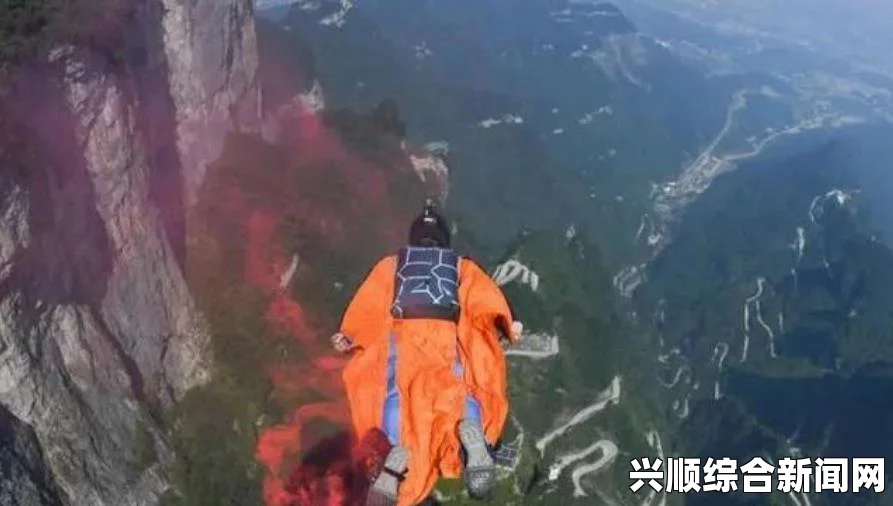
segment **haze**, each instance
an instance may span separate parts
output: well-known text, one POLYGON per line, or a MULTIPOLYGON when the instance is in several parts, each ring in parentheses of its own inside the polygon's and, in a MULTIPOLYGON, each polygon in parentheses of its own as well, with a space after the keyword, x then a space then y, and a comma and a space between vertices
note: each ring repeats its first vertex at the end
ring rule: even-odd
POLYGON ((833 57, 847 58, 853 63, 868 64, 888 71, 893 70, 893 58, 888 49, 893 41, 893 4, 879 0, 634 0, 620 3, 643 3, 653 7, 672 11, 683 17, 711 25, 724 32, 773 39, 818 51, 833 57))

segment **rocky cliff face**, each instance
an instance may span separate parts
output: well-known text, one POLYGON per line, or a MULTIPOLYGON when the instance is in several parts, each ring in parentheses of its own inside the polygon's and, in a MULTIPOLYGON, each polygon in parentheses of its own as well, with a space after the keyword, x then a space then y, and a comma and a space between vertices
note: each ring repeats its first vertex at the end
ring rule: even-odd
POLYGON ((48 506, 60 506, 60 502, 51 477, 47 471, 41 455, 39 444, 30 428, 24 425, 4 409, 0 408, 0 480, 0 503, 11 506, 19 506, 37 504, 48 506))
POLYGON ((191 203, 206 171, 206 164, 217 158, 221 150, 223 138, 227 131, 235 128, 256 129, 260 127, 260 88, 257 82, 258 56, 252 4, 251 0, 159 0, 165 10, 162 18, 163 44, 170 75, 170 93, 176 108, 178 147, 184 165, 187 169, 184 174, 187 197, 191 203))
POLYGON ((163 468, 170 456, 161 417, 186 391, 208 379, 206 326, 188 291, 177 255, 182 237, 171 233, 170 221, 182 221, 179 191, 192 195, 204 172, 204 165, 217 157, 227 130, 259 125, 259 88, 254 85, 257 63, 251 5, 243 0, 160 1, 145 3, 132 22, 133 45, 122 63, 80 48, 58 48, 16 75, 12 99, 3 107, 20 137, 16 150, 0 149, 0 434, 0 503, 22 505, 70 504, 106 506, 156 504, 169 485, 163 468))

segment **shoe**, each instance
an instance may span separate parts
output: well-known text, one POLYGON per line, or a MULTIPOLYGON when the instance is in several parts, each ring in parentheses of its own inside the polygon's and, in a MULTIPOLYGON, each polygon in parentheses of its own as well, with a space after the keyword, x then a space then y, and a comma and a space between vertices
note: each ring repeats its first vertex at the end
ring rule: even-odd
POLYGON ((380 473, 373 483, 369 491, 365 505, 368 506, 391 506, 396 505, 398 496, 398 487, 407 469, 409 455, 406 449, 400 446, 396 446, 391 449, 386 458, 380 473))
POLYGON ((465 451, 466 457, 465 468, 463 472, 463 478, 470 496, 474 499, 485 499, 492 491, 495 484, 496 474, 495 463, 489 451, 482 428, 478 422, 470 420, 463 420, 459 425, 459 437, 465 451))

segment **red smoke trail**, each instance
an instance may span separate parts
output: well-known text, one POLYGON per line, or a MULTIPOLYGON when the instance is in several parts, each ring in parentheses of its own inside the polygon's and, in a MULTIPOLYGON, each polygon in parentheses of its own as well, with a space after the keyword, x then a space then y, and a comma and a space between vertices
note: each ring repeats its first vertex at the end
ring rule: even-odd
MULTIPOLYGON (((319 367, 315 358, 331 352, 324 344, 324 332, 311 328, 301 305, 280 290, 280 278, 287 267, 288 260, 275 238, 276 219, 271 214, 256 213, 251 215, 246 256, 246 280, 273 297, 265 314, 266 321, 276 335, 282 333, 299 341, 303 346, 303 356, 311 359, 308 363, 271 365, 267 371, 280 399, 286 401, 309 391, 330 400, 299 406, 281 425, 268 429, 262 433, 257 442, 256 457, 267 469, 264 485, 264 500, 268 506, 281 506, 293 503, 297 498, 285 488, 286 462, 302 453, 303 426, 315 419, 321 419, 330 424, 343 425, 347 422, 346 407, 340 387, 340 370, 329 367, 319 367)), ((344 503, 341 497, 334 504, 344 503)))
MULTIPOLYGON (((284 335, 300 344, 300 357, 291 362, 269 364, 266 372, 274 386, 276 399, 292 410, 290 415, 278 425, 264 430, 258 438, 255 455, 266 470, 263 486, 263 496, 266 506, 333 505, 356 504, 356 494, 364 488, 352 460, 355 451, 352 437, 324 441, 315 460, 309 459, 319 436, 306 430, 308 423, 323 421, 327 427, 349 429, 350 417, 340 375, 345 361, 330 348, 328 337, 336 328, 318 328, 323 315, 311 315, 279 285, 292 260, 279 235, 284 222, 320 244, 313 245, 335 251, 357 247, 357 241, 363 241, 362 248, 378 250, 383 254, 399 245, 411 217, 409 212, 396 210, 394 205, 407 196, 389 194, 387 171, 396 169, 353 155, 316 115, 305 115, 292 124, 286 144, 293 147, 293 155, 300 160, 299 167, 270 184, 297 192, 278 202, 274 210, 262 199, 250 200, 237 192, 224 208, 242 217, 246 241, 244 273, 246 282, 270 299, 264 317, 273 335, 284 335), (316 189, 317 180, 327 184, 335 180, 340 191, 335 195, 326 194, 331 188, 316 189), (295 468, 296 460, 302 457, 306 462, 295 468)), ((408 171, 412 170, 408 158, 402 153, 402 158, 390 161, 408 171)))

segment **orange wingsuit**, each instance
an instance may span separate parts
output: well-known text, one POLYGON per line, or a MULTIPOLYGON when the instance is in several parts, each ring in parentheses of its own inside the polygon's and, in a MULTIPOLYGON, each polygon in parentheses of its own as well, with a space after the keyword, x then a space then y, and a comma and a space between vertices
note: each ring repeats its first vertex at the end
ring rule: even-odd
POLYGON ((393 296, 397 256, 391 255, 380 260, 356 292, 344 315, 340 331, 354 339, 358 349, 348 362, 343 374, 355 431, 360 438, 369 430, 381 426, 386 388, 386 364, 391 332, 397 346, 397 385, 400 395, 401 443, 409 452, 409 469, 399 491, 398 506, 409 506, 421 503, 431 492, 439 476, 457 478, 461 475, 460 444, 455 430, 463 415, 465 396, 471 393, 477 400, 482 410, 482 424, 488 444, 494 444, 503 430, 508 411, 505 358, 499 340, 499 329, 509 329, 512 316, 503 293, 487 273, 472 261, 461 257, 459 265, 459 298, 461 313, 458 323, 440 320, 394 320, 389 311, 393 296), (452 369, 458 355, 464 367, 464 378, 457 377, 452 369))

